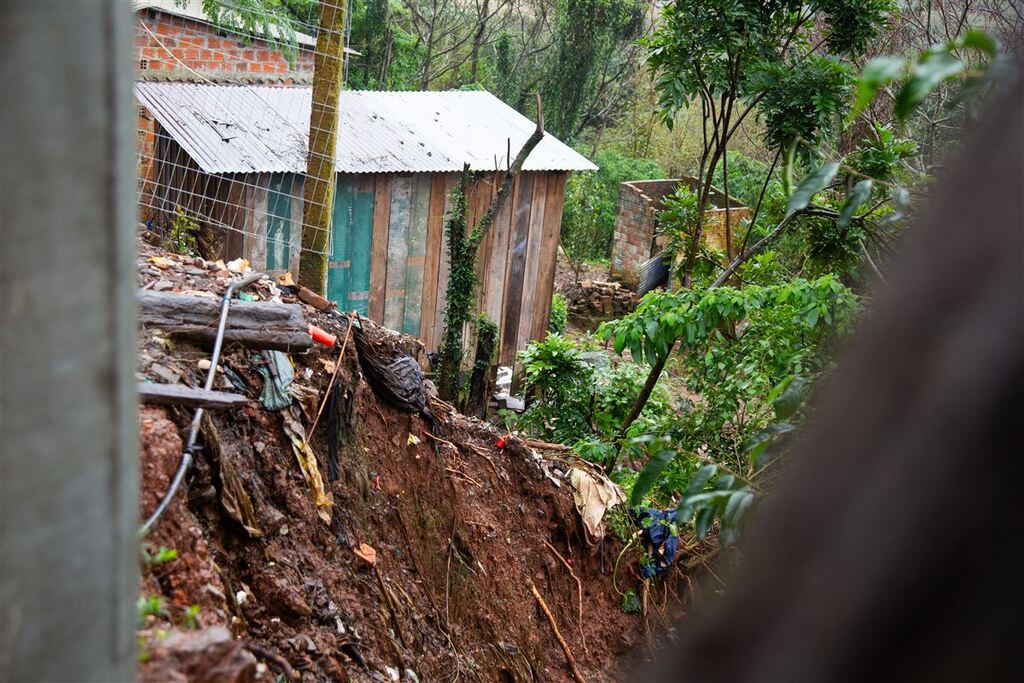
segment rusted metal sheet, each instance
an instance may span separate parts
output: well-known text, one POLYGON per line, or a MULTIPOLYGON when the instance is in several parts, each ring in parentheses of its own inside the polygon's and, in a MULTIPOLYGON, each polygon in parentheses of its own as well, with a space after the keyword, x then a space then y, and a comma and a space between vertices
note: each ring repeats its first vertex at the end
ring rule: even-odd
MULTIPOLYGON (((536 125, 490 93, 479 91, 411 92, 346 91, 341 94, 341 116, 336 157, 338 173, 427 172, 459 172, 466 162, 476 172, 506 168, 508 150, 515 154, 536 125)), ((136 97, 205 173, 305 172, 311 93, 309 86, 264 86, 150 82, 135 83, 136 97)), ((548 133, 531 154, 524 167, 525 171, 560 170, 597 170, 594 164, 548 133)))

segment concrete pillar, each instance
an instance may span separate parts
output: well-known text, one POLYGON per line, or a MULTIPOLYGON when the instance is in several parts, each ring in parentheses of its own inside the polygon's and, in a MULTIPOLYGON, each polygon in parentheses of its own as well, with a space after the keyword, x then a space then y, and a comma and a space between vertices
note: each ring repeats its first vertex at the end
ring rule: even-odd
POLYGON ((0 679, 15 681, 126 681, 135 679, 134 629, 138 555, 135 533, 137 518, 134 308, 133 109, 131 98, 131 3, 88 0, 6 0, 0 7, 0 160, 0 462, 0 679))

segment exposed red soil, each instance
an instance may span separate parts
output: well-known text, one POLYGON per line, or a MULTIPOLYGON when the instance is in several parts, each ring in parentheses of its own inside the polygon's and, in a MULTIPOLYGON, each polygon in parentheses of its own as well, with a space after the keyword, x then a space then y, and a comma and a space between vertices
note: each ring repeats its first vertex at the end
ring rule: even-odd
MULTIPOLYGON (((153 550, 163 545, 178 551, 178 559, 144 572, 142 592, 166 597, 170 618, 148 618, 141 679, 166 681, 171 669, 194 681, 178 649, 163 647, 157 629, 181 625, 187 605, 201 605, 198 626, 228 626, 239 643, 253 643, 286 659, 305 681, 451 679, 454 675, 482 681, 571 680, 566 658, 529 588, 531 579, 547 602, 587 681, 620 680, 653 640, 641 615, 623 613, 611 573, 622 544, 609 533, 603 547, 588 548, 559 453, 541 456, 514 437, 498 449, 499 432, 491 425, 460 415, 435 398, 430 407, 438 415, 444 441, 433 440, 423 419, 384 403, 361 375, 354 343, 348 344, 336 381, 351 389, 351 420, 341 418, 340 479, 327 482, 325 418, 309 440, 334 503, 329 525, 320 518, 283 426, 283 415, 254 406, 231 412, 211 411, 205 441, 215 435, 219 450, 207 443, 171 509, 144 543, 153 550), (251 502, 261 537, 254 537, 226 510, 221 458, 233 466, 251 502), (576 581, 548 545, 569 561, 582 583, 583 620, 580 624, 576 581), (376 563, 371 566, 353 551, 363 543, 376 550, 376 563)), ((191 412, 144 407, 140 411, 142 517, 152 510, 177 467, 191 412)), ((151 364, 172 368, 188 384, 202 383, 196 362, 206 352, 185 346, 171 348, 150 330, 140 331, 140 374, 156 379, 151 364)), ((337 351, 321 347, 294 356, 296 380, 309 394, 300 420, 308 431, 331 377, 324 362, 337 360, 337 351)), ((140 285, 162 278, 178 289, 221 289, 217 274, 200 275, 201 265, 175 262, 155 275, 150 264, 140 265, 140 285)), ((653 588, 646 622, 656 635, 683 610, 672 586, 661 583, 653 588)), ((255 400, 263 384, 244 349, 228 348, 221 363, 245 379, 255 400)), ((344 338, 345 323, 307 307, 310 320, 344 338)), ((639 589, 634 561, 619 567, 618 586, 639 589)), ((366 328, 388 342, 412 350, 416 343, 370 325, 366 328)), ((255 680, 270 680, 276 666, 262 656, 255 680)))

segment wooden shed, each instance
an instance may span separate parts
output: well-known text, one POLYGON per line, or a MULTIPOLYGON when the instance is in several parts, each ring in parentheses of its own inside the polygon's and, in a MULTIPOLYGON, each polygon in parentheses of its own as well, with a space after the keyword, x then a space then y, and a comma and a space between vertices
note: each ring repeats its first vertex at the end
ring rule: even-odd
MULTIPOLYGON (((477 221, 496 192, 509 152, 514 156, 535 125, 487 92, 353 92, 343 92, 336 163, 338 172, 329 253, 328 296, 346 310, 355 310, 390 328, 420 337, 429 350, 440 344, 448 271, 442 224, 450 195, 465 162, 477 174, 469 196, 470 226, 477 221)), ((156 141, 149 177, 141 180, 140 201, 144 217, 165 225, 179 208, 202 223, 223 231, 223 256, 247 256, 255 269, 297 271, 303 206, 302 187, 306 162, 305 128, 309 120, 310 88, 234 86, 137 82, 136 97, 156 120, 156 141)), ((548 324, 565 184, 569 172, 597 168, 570 148, 548 134, 529 157, 509 199, 483 244, 478 259, 480 309, 501 326, 499 361, 508 364, 529 340, 543 338, 548 324)))

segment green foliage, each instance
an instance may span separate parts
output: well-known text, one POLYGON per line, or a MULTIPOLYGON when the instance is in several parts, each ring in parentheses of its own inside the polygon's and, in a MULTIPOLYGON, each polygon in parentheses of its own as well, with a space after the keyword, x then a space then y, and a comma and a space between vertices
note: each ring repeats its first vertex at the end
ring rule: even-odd
POLYGON ((462 180, 452 191, 450 198, 450 210, 445 219, 445 237, 449 255, 450 272, 446 293, 446 306, 444 316, 444 329, 439 354, 439 393, 445 400, 454 400, 461 391, 460 369, 463 356, 463 329, 470 320, 477 282, 475 270, 476 258, 476 245, 472 237, 466 235, 467 188, 469 183, 468 173, 464 173, 462 180))
MULTIPOLYGON (((730 197, 752 210, 756 206, 763 185, 769 171, 769 165, 761 161, 754 159, 736 151, 728 151, 728 169, 729 191, 730 197)), ((717 188, 725 190, 723 167, 721 160, 715 170, 713 178, 713 185, 717 188)), ((781 192, 781 188, 777 180, 772 179, 769 184, 781 192)))
POLYGON ((665 172, 653 161, 631 157, 612 150, 599 152, 594 159, 599 168, 597 172, 572 174, 567 182, 561 229, 562 244, 570 258, 577 261, 610 257, 614 237, 619 187, 624 181, 660 178, 665 176, 665 172))
MULTIPOLYGON (((684 258, 689 252, 698 223, 699 207, 699 199, 697 193, 686 185, 680 185, 677 189, 663 199, 661 212, 658 217, 658 231, 668 237, 663 253, 664 260, 669 263, 677 279, 682 283, 684 258)), ((697 248, 703 257, 692 271, 697 278, 706 278, 715 270, 721 259, 719 254, 715 253, 703 242, 697 248)))
POLYGON ((827 57, 808 56, 794 64, 764 63, 751 79, 751 85, 762 97, 758 111, 765 123, 764 137, 770 149, 781 149, 802 141, 799 149, 807 153, 835 128, 840 119, 839 115, 847 98, 851 79, 847 67, 837 60, 827 57))
MULTIPOLYGON (((1001 63, 998 43, 982 30, 970 29, 958 38, 924 51, 915 59, 884 56, 872 59, 866 64, 858 81, 856 100, 847 120, 852 120, 870 104, 882 89, 894 83, 901 83, 895 99, 894 113, 898 119, 905 120, 941 83, 962 78, 962 92, 971 95, 991 80, 991 66, 1001 63)), ((954 98, 955 103, 963 98, 954 98)))
POLYGON ((175 206, 175 216, 172 221, 171 228, 164 245, 168 250, 181 255, 198 256, 197 237, 199 230, 193 218, 179 206, 175 206))
POLYGON ((653 502, 676 500, 676 513, 673 525, 678 536, 684 526, 691 525, 698 540, 706 538, 715 521, 719 522, 721 543, 726 546, 735 542, 746 516, 754 501, 754 491, 746 481, 714 464, 706 464, 694 470, 695 458, 690 454, 669 449, 662 450, 660 444, 654 455, 650 457, 636 479, 631 491, 631 504, 639 505, 653 495, 653 502))
POLYGON ((840 167, 838 162, 825 163, 813 169, 804 179, 792 194, 787 205, 786 213, 787 217, 798 211, 804 210, 810 203, 814 195, 828 187, 836 177, 840 167))
POLYGON ((852 56, 862 54, 871 43, 888 24, 888 16, 897 9, 896 3, 891 0, 873 0, 854 2, 847 0, 816 0, 815 7, 823 16, 828 26, 827 45, 831 53, 852 56))
POLYGON ((846 164, 861 174, 877 181, 888 182, 893 181, 898 175, 898 166, 901 161, 917 154, 920 146, 914 141, 909 139, 897 137, 888 125, 876 123, 873 127, 874 135, 866 136, 852 153, 846 159, 846 164))
POLYGON ((163 597, 158 595, 151 595, 147 596, 142 596, 138 599, 137 604, 138 615, 140 627, 145 623, 146 618, 150 616, 159 617, 168 617, 169 615, 166 609, 166 603, 163 597))
POLYGON ((591 410, 591 383, 594 372, 593 368, 584 362, 572 340, 557 334, 550 334, 542 341, 532 343, 518 355, 524 370, 524 391, 533 398, 521 418, 520 424, 543 436, 567 443, 573 443, 581 436, 590 433, 589 417, 591 410))
MULTIPOLYGON (((202 0, 203 10, 217 28, 240 34, 248 39, 253 38, 262 38, 282 52, 290 65, 294 66, 297 51, 296 28, 296 17, 289 8, 302 3, 286 0, 202 0)), ((174 0, 183 7, 187 4, 187 0, 174 0)))
MULTIPOLYGON (((530 399, 526 410, 515 426, 547 439, 571 445, 582 458, 596 463, 606 463, 615 452, 610 443, 645 381, 645 373, 639 365, 624 362, 614 367, 596 369, 582 360, 579 343, 552 332, 544 341, 531 343, 518 357, 524 369, 524 389, 530 399)), ((676 415, 668 390, 659 383, 630 433, 636 434, 665 427, 676 415)))
POLYGON ((553 135, 564 140, 572 140, 580 130, 586 106, 595 96, 598 83, 597 77, 604 66, 616 58, 619 45, 638 36, 642 26, 644 6, 639 0, 558 0, 558 24, 555 30, 555 51, 548 71, 543 79, 542 90, 547 127, 553 135))
POLYGON ((565 332, 568 319, 569 305, 565 297, 556 291, 552 296, 552 300, 549 319, 548 331, 554 333, 561 334, 565 332))
POLYGON ((198 627, 198 623, 197 619, 202 607, 196 603, 185 608, 182 617, 183 621, 182 623, 184 627, 191 630, 198 627))
POLYGON ((621 601, 621 608, 624 613, 631 614, 635 614, 640 612, 642 608, 640 601, 634 589, 630 588, 623 593, 621 601))
POLYGON ((406 6, 398 4, 392 6, 389 0, 361 0, 352 4, 351 47, 362 55, 349 57, 348 87, 355 89, 374 89, 397 90, 415 89, 418 85, 418 72, 423 50, 415 35, 403 26, 409 19, 410 13, 406 6))
MULTIPOLYGON (((740 461, 743 447, 753 433, 768 423, 772 407, 763 400, 780 380, 791 374, 813 375, 823 369, 830 342, 845 326, 855 312, 856 302, 851 292, 832 274, 810 281, 800 278, 769 285, 749 284, 742 289, 723 287, 704 291, 648 292, 634 312, 621 319, 604 323, 597 334, 612 342, 618 354, 628 348, 635 359, 644 359, 652 366, 666 355, 678 339, 684 346, 688 388, 703 398, 683 421, 673 438, 695 450, 703 445, 733 461, 740 461)), ((766 271, 777 270, 765 256, 750 263, 751 280, 763 279, 766 271)))
POLYGON ((143 557, 143 561, 147 567, 152 568, 158 567, 174 560, 178 559, 178 552, 174 549, 170 549, 163 546, 160 546, 157 552, 152 554, 143 546, 141 550, 143 557))

